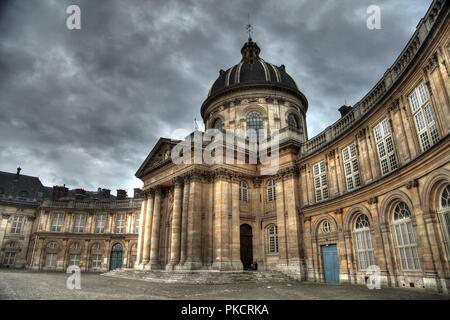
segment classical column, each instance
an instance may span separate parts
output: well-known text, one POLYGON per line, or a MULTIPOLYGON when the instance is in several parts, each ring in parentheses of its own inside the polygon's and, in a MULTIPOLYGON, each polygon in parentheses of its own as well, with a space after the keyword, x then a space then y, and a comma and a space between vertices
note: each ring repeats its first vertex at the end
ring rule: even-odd
POLYGON ((140 225, 138 238, 137 249, 137 255, 135 265, 135 267, 138 267, 142 260, 142 255, 144 239, 145 227, 146 209, 148 201, 148 196, 146 193, 143 202, 142 200, 140 215, 140 225))
POLYGON ((438 267, 439 261, 435 261, 431 245, 427 227, 425 220, 424 213, 422 209, 417 181, 411 181, 407 187, 410 191, 411 199, 414 207, 413 209, 414 215, 412 218, 414 228, 415 227, 417 243, 417 248, 421 264, 421 269, 423 270, 425 279, 424 284, 426 288, 441 291, 443 290, 438 274, 439 266, 438 267))
POLYGON ((239 199, 240 177, 235 175, 232 177, 231 190, 232 213, 231 228, 231 262, 233 270, 243 270, 243 265, 240 259, 240 216, 239 199))
POLYGON ((388 109, 388 116, 391 121, 391 129, 392 133, 395 137, 396 141, 396 148, 399 160, 399 164, 402 165, 408 163, 410 160, 409 150, 408 143, 408 138, 405 139, 406 134, 404 131, 402 120, 401 120, 399 111, 400 107, 400 103, 397 98, 391 105, 388 109))
POLYGON ((277 176, 276 181, 276 204, 277 226, 278 233, 279 251, 279 260, 278 264, 283 268, 287 266, 287 253, 288 247, 287 249, 286 228, 286 217, 285 219, 286 212, 284 194, 284 187, 283 180, 282 176, 277 176))
POLYGON ((140 234, 143 233, 142 256, 142 261, 141 265, 144 266, 149 263, 150 257, 150 252, 151 238, 153 218, 154 198, 154 193, 151 189, 147 195, 147 198, 145 212, 145 220, 144 218, 145 223, 141 229, 140 234))
POLYGON ((308 197, 307 190, 308 186, 307 185, 307 181, 306 164, 302 164, 299 168, 300 174, 300 182, 301 198, 299 204, 300 206, 304 206, 308 204, 308 197))
POLYGON ((284 170, 283 175, 284 183, 283 181, 286 216, 285 223, 286 221, 286 237, 288 245, 287 251, 288 257, 288 266, 297 278, 303 281, 306 275, 304 268, 304 262, 302 242, 301 238, 303 234, 303 227, 298 215, 298 197, 297 178, 299 174, 297 166, 293 166, 284 170))
POLYGON ((358 150, 358 159, 360 163, 359 167, 360 177, 364 184, 370 183, 373 179, 371 167, 369 159, 369 155, 366 137, 366 129, 364 128, 359 130, 355 137, 357 142, 358 150))
POLYGON ((220 270, 230 270, 231 268, 229 250, 230 238, 228 218, 230 212, 229 203, 231 197, 229 191, 229 174, 225 171, 221 170, 216 173, 214 185, 214 254, 213 269, 220 270))
POLYGON ((166 268, 173 271, 174 266, 179 263, 180 259, 180 250, 181 234, 181 230, 182 194, 182 181, 180 177, 174 178, 174 186, 173 209, 172 217, 171 234, 171 242, 170 259, 169 263, 166 268))
POLYGON ((375 144, 372 144, 372 141, 370 137, 374 134, 368 129, 366 136, 367 141, 367 145, 369 157, 368 158, 369 160, 372 177, 374 180, 381 176, 380 169, 379 170, 378 152, 373 148, 376 148, 375 144))
POLYGON ((185 177, 184 180, 183 196, 182 205, 181 231, 180 248, 180 259, 179 266, 181 266, 185 263, 187 256, 187 236, 188 222, 189 194, 190 184, 189 177, 185 177))
POLYGON ((407 144, 409 153, 410 159, 414 159, 417 155, 417 150, 415 142, 413 135, 415 133, 415 129, 414 120, 411 114, 409 104, 407 101, 405 103, 406 98, 402 96, 399 98, 400 108, 400 117, 403 124, 407 144))
POLYGON ((329 180, 329 193, 331 197, 336 196, 339 194, 339 190, 338 177, 337 168, 338 164, 335 158, 335 153, 336 153, 334 149, 333 149, 328 152, 326 156, 327 158, 327 171, 328 169, 330 179, 329 180))
POLYGON ((0 246, 3 245, 3 241, 6 231, 8 220, 10 216, 11 215, 3 213, 1 214, 0 215, 0 246))
POLYGON ((160 229, 161 207, 161 192, 162 192, 160 188, 155 190, 153 210, 153 219, 151 232, 150 255, 150 260, 147 266, 148 269, 160 269, 159 258, 159 241, 160 229))
POLYGON ((202 249, 201 237, 202 223, 201 208, 202 210, 202 182, 200 173, 193 173, 191 177, 189 192, 188 217, 187 242, 187 257, 183 267, 186 269, 200 269, 202 266, 202 259, 201 255, 202 249))

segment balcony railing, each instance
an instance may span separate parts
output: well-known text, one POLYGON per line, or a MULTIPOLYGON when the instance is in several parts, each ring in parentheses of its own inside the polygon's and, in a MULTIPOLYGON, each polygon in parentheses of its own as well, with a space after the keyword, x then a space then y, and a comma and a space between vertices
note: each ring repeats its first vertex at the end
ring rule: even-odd
POLYGON ((87 200, 74 200, 64 201, 46 200, 42 203, 41 207, 54 208, 60 208, 83 209, 112 209, 139 208, 141 204, 141 201, 133 199, 127 200, 115 200, 109 201, 87 200))
POLYGON ((354 105, 352 110, 346 115, 320 133, 318 135, 303 143, 301 153, 303 157, 313 153, 329 143, 347 131, 357 121, 378 105, 387 92, 403 74, 417 53, 427 37, 434 24, 436 19, 443 7, 443 1, 435 0, 425 16, 418 25, 415 32, 402 52, 392 66, 387 70, 382 78, 365 97, 354 105))

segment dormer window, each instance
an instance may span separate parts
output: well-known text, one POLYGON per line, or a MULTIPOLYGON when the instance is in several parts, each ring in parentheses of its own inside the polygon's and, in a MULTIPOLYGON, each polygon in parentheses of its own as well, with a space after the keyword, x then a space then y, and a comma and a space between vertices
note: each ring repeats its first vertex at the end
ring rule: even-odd
POLYGON ((21 198, 28 198, 29 196, 29 192, 25 190, 21 191, 20 191, 18 195, 20 199, 21 198))

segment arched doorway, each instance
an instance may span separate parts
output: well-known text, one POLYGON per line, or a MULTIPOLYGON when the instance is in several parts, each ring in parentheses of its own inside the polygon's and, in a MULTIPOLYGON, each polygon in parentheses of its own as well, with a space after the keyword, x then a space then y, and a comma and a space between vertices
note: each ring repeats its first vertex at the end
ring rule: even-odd
POLYGON ((122 266, 122 263, 123 249, 122 245, 119 243, 115 243, 117 244, 114 244, 111 250, 110 263, 110 268, 108 269, 112 270, 123 267, 122 266))
POLYGON ((253 253, 252 234, 252 230, 251 226, 247 224, 244 224, 240 226, 240 257, 243 264, 243 266, 244 270, 248 270, 250 269, 253 262, 253 253))

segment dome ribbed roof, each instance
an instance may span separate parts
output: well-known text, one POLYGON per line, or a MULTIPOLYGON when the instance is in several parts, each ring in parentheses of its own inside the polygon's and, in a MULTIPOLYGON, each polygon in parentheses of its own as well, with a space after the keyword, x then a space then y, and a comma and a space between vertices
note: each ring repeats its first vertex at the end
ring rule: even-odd
POLYGON ((209 91, 208 98, 212 97, 223 92, 240 85, 257 84, 270 84, 287 88, 298 91, 298 88, 295 82, 286 72, 284 65, 276 66, 263 60, 263 59, 259 57, 260 49, 256 43, 249 38, 248 42, 246 42, 241 50, 242 55, 242 59, 240 63, 230 68, 226 71, 221 70, 218 78, 214 83, 209 91))

